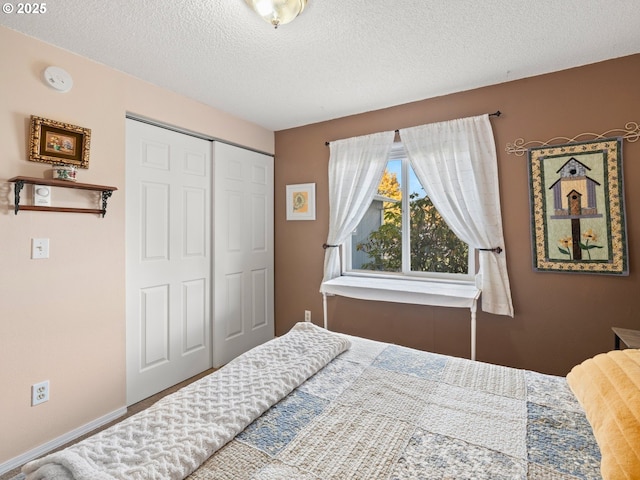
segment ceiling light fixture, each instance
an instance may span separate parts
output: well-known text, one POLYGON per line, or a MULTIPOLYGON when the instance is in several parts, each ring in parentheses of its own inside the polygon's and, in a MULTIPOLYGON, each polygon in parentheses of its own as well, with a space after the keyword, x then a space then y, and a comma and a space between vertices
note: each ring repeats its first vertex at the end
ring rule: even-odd
POLYGON ((304 9, 308 0, 245 0, 247 4, 267 22, 272 24, 276 29, 280 25, 287 24, 296 18, 304 9))

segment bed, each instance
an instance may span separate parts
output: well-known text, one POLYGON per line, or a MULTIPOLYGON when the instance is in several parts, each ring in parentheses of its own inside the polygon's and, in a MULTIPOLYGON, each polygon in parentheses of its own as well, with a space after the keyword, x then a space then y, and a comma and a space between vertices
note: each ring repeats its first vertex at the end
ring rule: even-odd
MULTIPOLYGON (((246 353, 219 370, 165 398, 148 409, 62 451, 31 462, 22 469, 29 479, 190 479, 319 480, 332 479, 396 480, 408 479, 599 479, 606 470, 596 431, 574 391, 589 390, 595 381, 582 364, 569 384, 565 378, 477 362, 329 332, 310 323, 299 323, 288 333, 246 353)), ((636 350, 629 368, 640 365, 636 350)), ((608 475, 604 478, 640 478, 608 475)), ((605 431, 612 432, 605 420, 605 431)))

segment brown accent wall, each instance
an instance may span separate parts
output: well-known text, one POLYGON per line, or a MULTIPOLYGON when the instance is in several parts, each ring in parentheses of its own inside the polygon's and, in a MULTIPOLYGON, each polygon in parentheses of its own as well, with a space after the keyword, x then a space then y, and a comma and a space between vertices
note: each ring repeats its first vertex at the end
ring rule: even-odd
MULTIPOLYGON (((304 310, 311 310, 313 323, 322 325, 322 297, 319 292, 328 224, 328 189, 327 170, 329 151, 326 141, 499 111, 504 115, 491 119, 498 153, 500 187, 507 260, 515 311, 515 318, 478 313, 477 360, 565 376, 572 366, 593 355, 613 348, 612 326, 640 329, 640 278, 638 274, 640 243, 640 142, 624 142, 623 147, 630 276, 625 277, 534 272, 532 268, 527 159, 505 153, 506 144, 520 138, 545 141, 557 136, 573 137, 584 132, 602 133, 615 128, 623 128, 628 121, 640 122, 640 53, 628 57, 380 110, 283 131, 276 132, 275 188, 276 276, 275 280, 276 334, 284 334, 295 322, 304 320, 304 310), (285 221, 285 185, 290 184, 315 182, 317 190, 317 221, 285 221)), ((333 297, 328 300, 329 325, 332 330, 455 356, 468 357, 470 353, 470 316, 467 310, 366 301, 333 297)))

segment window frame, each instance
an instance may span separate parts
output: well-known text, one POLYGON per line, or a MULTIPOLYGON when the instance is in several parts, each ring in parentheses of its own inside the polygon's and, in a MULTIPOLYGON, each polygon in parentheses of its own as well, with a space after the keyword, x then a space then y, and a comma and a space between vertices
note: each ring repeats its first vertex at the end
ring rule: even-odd
POLYGON ((468 270, 466 274, 439 272, 423 272, 411 271, 411 257, 405 253, 410 252, 409 189, 409 175, 410 163, 402 142, 394 142, 393 146, 386 162, 393 160, 401 160, 402 182, 401 186, 402 198, 402 272, 382 272, 360 269, 352 269, 352 244, 353 232, 341 246, 342 253, 341 257, 342 269, 342 275, 358 277, 396 279, 424 281, 443 283, 451 283, 474 284, 477 272, 476 255, 475 248, 468 247, 468 270))

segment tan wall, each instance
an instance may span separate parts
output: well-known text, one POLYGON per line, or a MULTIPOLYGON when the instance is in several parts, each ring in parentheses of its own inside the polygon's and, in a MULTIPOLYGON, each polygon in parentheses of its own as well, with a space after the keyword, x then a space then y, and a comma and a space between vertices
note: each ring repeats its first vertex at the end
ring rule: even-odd
MULTIPOLYGON (((125 254, 124 241, 125 195, 125 113, 130 112, 267 152, 274 152, 273 132, 7 29, 0 26, 0 197, 3 207, 0 214, 0 464, 125 406, 125 254), (15 216, 12 210, 12 187, 6 180, 17 175, 43 177, 50 166, 26 160, 29 118, 32 114, 93 129, 89 170, 79 170, 79 181, 116 187, 105 218, 87 214, 22 212, 15 216), (41 81, 43 68, 55 64, 72 73, 75 88, 67 94, 59 94, 41 81), (51 401, 35 407, 30 407, 30 385, 46 379, 50 380, 51 401), (45 260, 30 260, 30 242, 33 237, 50 238, 51 257, 45 260)), ((87 195, 54 189, 54 201, 84 207, 87 195)))
MULTIPOLYGON (((640 288, 638 269, 640 242, 640 143, 623 142, 629 252, 631 275, 623 277, 532 272, 527 159, 505 153, 506 144, 520 138, 545 141, 557 136, 572 137, 584 132, 600 133, 623 126, 630 121, 640 122, 640 88, 640 54, 611 61, 353 116, 276 133, 276 311, 277 333, 281 334, 303 318, 304 309, 311 309, 314 323, 322 324, 322 299, 318 291, 322 276, 323 250, 328 228, 327 169, 329 151, 325 141, 487 113, 502 110, 503 116, 492 120, 498 155, 501 198, 507 257, 516 318, 478 313, 477 356, 478 360, 564 375, 575 364, 592 355, 613 348, 612 325, 640 329, 640 309, 636 301, 640 288), (317 221, 285 221, 285 184, 317 183, 317 221)), ((329 299, 330 329, 457 356, 469 357, 470 317, 466 310, 371 302, 335 297, 329 299)))

